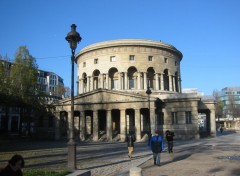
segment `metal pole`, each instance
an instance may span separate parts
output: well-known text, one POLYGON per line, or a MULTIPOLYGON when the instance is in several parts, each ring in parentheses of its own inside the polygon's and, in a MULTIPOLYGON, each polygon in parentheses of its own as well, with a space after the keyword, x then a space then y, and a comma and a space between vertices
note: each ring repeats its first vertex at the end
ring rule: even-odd
POLYGON ((148 98, 149 108, 149 120, 150 124, 149 122, 150 130, 151 132, 151 120, 150 107, 150 94, 148 94, 148 98))
POLYGON ((73 50, 72 50, 71 63, 72 68, 71 69, 71 123, 69 131, 70 135, 69 137, 68 148, 68 168, 71 172, 72 171, 76 170, 76 143, 74 137, 75 137, 74 134, 74 61, 75 57, 74 55, 75 51, 73 50))

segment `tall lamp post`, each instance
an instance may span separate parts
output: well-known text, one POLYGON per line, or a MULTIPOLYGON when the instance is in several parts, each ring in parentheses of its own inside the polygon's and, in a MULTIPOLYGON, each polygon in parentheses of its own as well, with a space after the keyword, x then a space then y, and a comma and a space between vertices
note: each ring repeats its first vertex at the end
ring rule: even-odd
POLYGON ((76 27, 78 27, 74 24, 71 25, 71 31, 67 34, 68 35, 64 38, 69 42, 72 54, 71 57, 71 124, 69 129, 70 137, 69 135, 68 148, 68 157, 67 159, 68 163, 67 165, 69 170, 72 171, 76 170, 76 144, 74 134, 74 69, 75 51, 76 47, 77 49, 77 45, 81 40, 81 38, 78 32, 76 32, 76 27))
MULTIPOLYGON (((149 85, 148 85, 146 93, 148 96, 148 101, 149 111, 149 115, 150 125, 151 127, 151 123, 150 110, 150 95, 152 92, 149 85)), ((153 131, 150 132, 153 134, 153 131)), ((152 130, 152 129, 151 128, 151 130, 152 130)))

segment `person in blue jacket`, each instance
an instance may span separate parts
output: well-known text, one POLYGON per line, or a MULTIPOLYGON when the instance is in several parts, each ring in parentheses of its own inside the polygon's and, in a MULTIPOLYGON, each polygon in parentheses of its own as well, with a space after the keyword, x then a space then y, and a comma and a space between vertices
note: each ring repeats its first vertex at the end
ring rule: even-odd
POLYGON ((151 149, 153 153, 154 165, 156 165, 160 166, 160 154, 164 149, 164 142, 162 137, 160 136, 158 131, 156 131, 154 136, 152 136, 149 144, 151 149))

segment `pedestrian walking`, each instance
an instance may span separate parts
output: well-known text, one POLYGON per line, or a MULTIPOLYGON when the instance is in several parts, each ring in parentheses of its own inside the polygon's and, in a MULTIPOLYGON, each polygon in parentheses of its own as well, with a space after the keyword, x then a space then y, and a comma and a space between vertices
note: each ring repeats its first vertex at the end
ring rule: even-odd
POLYGON ((221 135, 223 132, 223 127, 221 125, 220 130, 221 135))
POLYGON ((4 169, 0 171, 0 176, 21 176, 23 175, 22 171, 22 167, 23 168, 25 163, 23 157, 20 155, 16 155, 18 154, 14 155, 9 161, 8 164, 4 169))
POLYGON ((158 131, 156 131, 154 137, 153 135, 150 141, 150 147, 153 153, 154 165, 156 165, 160 166, 160 161, 161 159, 160 154, 164 149, 164 145, 163 138, 160 136, 158 131))
POLYGON ((173 146, 174 132, 172 132, 169 130, 167 130, 166 133, 166 138, 168 145, 168 153, 172 153, 173 151, 173 146))
POLYGON ((134 147, 134 143, 136 140, 135 135, 134 134, 130 134, 130 132, 127 136, 127 140, 128 152, 128 156, 131 160, 133 156, 134 147))

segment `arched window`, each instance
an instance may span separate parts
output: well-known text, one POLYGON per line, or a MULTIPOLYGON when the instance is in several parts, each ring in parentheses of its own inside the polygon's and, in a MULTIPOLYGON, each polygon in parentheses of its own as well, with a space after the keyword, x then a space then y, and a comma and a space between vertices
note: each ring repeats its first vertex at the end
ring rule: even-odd
POLYGON ((154 87, 154 78, 155 72, 153 68, 151 67, 147 69, 147 82, 148 80, 147 85, 148 86, 153 89, 154 87))
POLYGON ((169 90, 169 79, 168 70, 166 69, 165 68, 163 77, 164 81, 164 90, 169 90))
POLYGON ((118 80, 119 82, 118 77, 118 70, 115 68, 111 68, 109 71, 109 77, 111 81, 111 89, 118 89, 118 80))
POLYGON ((137 73, 137 69, 134 67, 130 67, 128 70, 129 85, 129 89, 135 89, 136 87, 136 83, 137 73))
POLYGON ((99 81, 100 71, 99 70, 95 70, 93 73, 93 90, 95 90, 99 88, 99 81))

